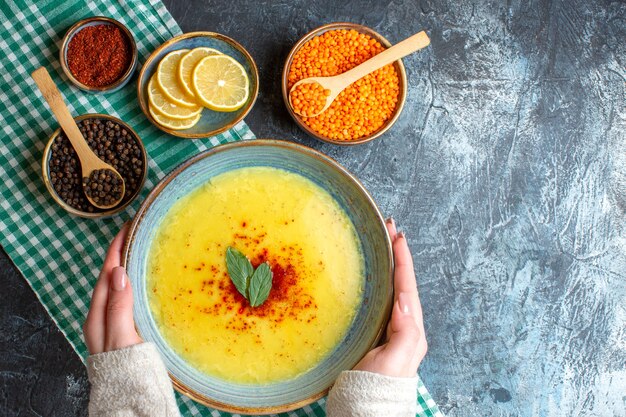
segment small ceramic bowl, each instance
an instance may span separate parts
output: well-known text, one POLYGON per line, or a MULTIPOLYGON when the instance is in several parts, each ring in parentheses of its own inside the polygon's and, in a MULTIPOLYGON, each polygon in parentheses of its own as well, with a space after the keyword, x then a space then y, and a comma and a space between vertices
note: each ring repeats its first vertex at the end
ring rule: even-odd
POLYGON ((132 77, 137 66, 138 53, 136 44, 132 34, 126 26, 114 19, 102 16, 96 16, 78 21, 67 31, 63 39, 60 51, 60 61, 62 69, 72 84, 83 91, 91 93, 110 93, 118 90, 127 84, 132 77), (68 46, 72 38, 81 30, 89 26, 102 25, 100 24, 117 26, 128 38, 131 48, 132 53, 131 62, 128 68, 122 76, 112 84, 102 87, 90 87, 78 81, 70 71, 67 59, 67 52, 68 46))
POLYGON ((129 198, 120 205, 110 209, 94 212, 87 212, 79 210, 66 203, 56 192, 51 181, 49 165, 52 152, 51 148, 54 142, 61 132, 61 128, 57 129, 50 137, 43 153, 42 164, 42 176, 47 190, 58 205, 68 212, 74 215, 85 218, 96 219, 109 217, 122 211, 137 197, 143 187, 147 174, 147 156, 145 148, 139 136, 129 125, 117 118, 106 114, 85 114, 74 118, 75 122, 79 122, 86 119, 97 119, 110 120, 119 124, 129 131, 136 140, 142 152, 143 164, 144 168, 139 187, 129 198))
POLYGON ((143 339, 154 343, 164 359, 175 388, 182 393, 203 404, 229 412, 245 414, 269 414, 289 411, 311 403, 326 394, 340 372, 353 368, 369 350, 373 348, 384 333, 392 304, 392 259, 391 242, 382 217, 373 199, 359 181, 334 160, 310 148, 290 142, 264 139, 234 142, 216 147, 192 157, 171 172, 156 186, 143 203, 132 222, 124 249, 122 261, 132 282, 134 297, 134 316, 138 331, 143 339), (152 292, 146 282, 150 249, 162 219, 176 202, 220 174, 240 168, 259 166, 275 167, 302 175, 325 189, 345 211, 355 226, 360 242, 365 264, 365 278, 363 286, 363 300, 347 333, 343 339, 323 361, 308 371, 293 379, 261 385, 233 383, 202 373, 183 360, 168 344, 161 334, 150 309, 149 296, 152 292))
POLYGON ((303 122, 300 116, 294 112, 289 102, 288 75, 294 56, 306 42, 330 30, 353 30, 370 36, 388 48, 392 45, 390 42, 371 28, 358 24, 341 22, 343 23, 333 23, 325 25, 311 31, 302 37, 294 46, 289 53, 285 62, 282 75, 282 93, 284 102, 290 115, 298 125, 302 129, 311 136, 328 143, 347 146, 361 144, 374 140, 386 132, 397 120, 405 104, 407 93, 407 81, 405 67, 400 59, 393 64, 399 77, 400 91, 396 108, 393 114, 382 127, 370 135, 356 140, 346 141, 330 139, 316 132, 303 122))
POLYGON ((165 42, 150 55, 141 69, 137 86, 137 92, 140 105, 145 116, 157 127, 163 131, 174 136, 193 139, 210 137, 226 131, 244 119, 252 108, 257 97, 259 88, 259 79, 257 67, 252 57, 243 46, 227 36, 211 32, 192 32, 177 36, 165 42), (161 59, 170 52, 181 49, 192 49, 198 47, 209 47, 217 50, 233 58, 242 65, 248 76, 249 82, 249 98, 244 106, 233 112, 218 112, 204 108, 200 119, 194 127, 183 130, 173 130, 159 124, 149 113, 147 87, 150 78, 154 74, 161 59))

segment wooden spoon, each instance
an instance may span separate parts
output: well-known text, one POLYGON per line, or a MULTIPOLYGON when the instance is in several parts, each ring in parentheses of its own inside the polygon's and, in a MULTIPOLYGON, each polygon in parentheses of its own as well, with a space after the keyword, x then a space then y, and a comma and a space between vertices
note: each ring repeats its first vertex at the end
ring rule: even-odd
POLYGON ((119 173, 115 168, 101 160, 91 149, 84 138, 64 102, 60 92, 55 85, 48 72, 44 67, 40 67, 31 74, 31 75, 56 118, 72 145, 78 156, 82 168, 83 190, 89 202, 95 206, 102 209, 108 209, 117 206, 123 197, 125 192, 125 184, 123 179, 119 173), (98 170, 108 170, 118 177, 118 184, 121 184, 121 193, 118 199, 107 204, 96 202, 85 190, 86 187, 85 180, 90 178, 93 172, 98 170))
POLYGON ((294 84, 290 90, 289 95, 289 102, 293 110, 298 114, 305 117, 314 117, 324 112, 341 92, 350 85, 368 74, 423 48, 430 44, 430 40, 427 34, 423 30, 378 54, 348 71, 338 75, 329 77, 312 77, 303 79, 294 84), (319 83, 325 90, 330 90, 330 94, 326 98, 325 106, 318 113, 312 114, 300 114, 294 107, 291 101, 291 94, 297 86, 307 83, 319 83))

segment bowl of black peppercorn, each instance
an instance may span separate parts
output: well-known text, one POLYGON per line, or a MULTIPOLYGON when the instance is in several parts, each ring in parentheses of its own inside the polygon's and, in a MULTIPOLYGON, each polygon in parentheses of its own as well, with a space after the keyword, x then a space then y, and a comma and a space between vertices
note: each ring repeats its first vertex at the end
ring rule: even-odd
MULTIPOLYGON (((125 184, 125 193, 118 205, 109 209, 101 209, 92 205, 87 199, 83 187, 82 173, 79 159, 71 144, 62 129, 58 129, 52 134, 44 151, 42 163, 42 172, 45 184, 53 199, 64 209, 74 215, 86 218, 101 218, 111 216, 122 211, 136 198, 144 184, 147 173, 147 155, 141 139, 131 127, 119 119, 106 114, 84 114, 74 119, 89 146, 99 158, 113 166, 121 174, 125 184)), ((110 186, 104 182, 96 185, 97 191, 101 193, 113 192, 106 188, 110 186)))

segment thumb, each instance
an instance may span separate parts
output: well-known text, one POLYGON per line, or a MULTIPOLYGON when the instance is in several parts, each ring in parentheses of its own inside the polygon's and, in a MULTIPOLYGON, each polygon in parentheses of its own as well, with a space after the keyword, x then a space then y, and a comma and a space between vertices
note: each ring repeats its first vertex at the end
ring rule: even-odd
MULTIPOLYGON (((390 324, 391 334, 385 350, 397 360, 401 359, 405 360, 407 364, 411 363, 416 351, 421 335, 414 317, 415 308, 412 297, 408 293, 400 292, 394 306, 390 324)), ((414 374, 417 370, 416 368, 412 373, 414 374)))
POLYGON ((127 274, 123 267, 119 266, 113 269, 109 289, 107 312, 105 342, 105 351, 119 349, 141 342, 134 327, 133 312, 133 297, 127 274))

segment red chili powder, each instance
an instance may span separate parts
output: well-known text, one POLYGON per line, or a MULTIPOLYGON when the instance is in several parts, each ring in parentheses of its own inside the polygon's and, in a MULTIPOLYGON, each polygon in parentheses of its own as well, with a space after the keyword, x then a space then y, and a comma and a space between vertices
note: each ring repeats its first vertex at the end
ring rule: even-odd
POLYGON ((286 320, 308 323, 317 319, 318 306, 313 298, 300 283, 306 278, 301 248, 297 245, 286 245, 275 253, 270 253, 263 243, 267 233, 263 231, 255 232, 256 228, 244 219, 239 224, 243 228, 247 227, 246 231, 237 231, 233 233, 233 246, 244 249, 250 258, 251 263, 256 269, 261 263, 268 262, 272 271, 272 286, 267 300, 258 307, 251 307, 247 299, 239 293, 228 274, 224 269, 225 265, 206 265, 210 270, 201 283, 199 291, 212 297, 217 296, 216 302, 196 307, 200 313, 215 316, 230 316, 225 328, 237 331, 246 331, 255 326, 258 319, 269 323, 271 327, 276 327, 286 320))
POLYGON ((112 84, 124 75, 131 63, 132 53, 130 41, 124 32, 118 26, 104 24, 85 27, 75 34, 69 42, 67 53, 67 60, 70 71, 77 80, 90 87, 104 87, 112 84))
POLYGON ((223 277, 212 276, 214 277, 202 281, 200 291, 213 296, 215 290, 219 296, 219 301, 214 304, 200 307, 198 311, 210 315, 222 315, 228 312, 236 313, 229 321, 227 327, 233 330, 246 331, 254 322, 256 318, 265 318, 275 327, 287 318, 302 322, 309 322, 316 318, 317 305, 309 294, 305 293, 298 283, 298 270, 300 265, 294 258, 286 257, 272 257, 266 249, 262 249, 250 262, 256 267, 266 261, 270 264, 273 274, 272 285, 268 299, 260 306, 252 308, 248 302, 238 291, 226 272, 223 277))

